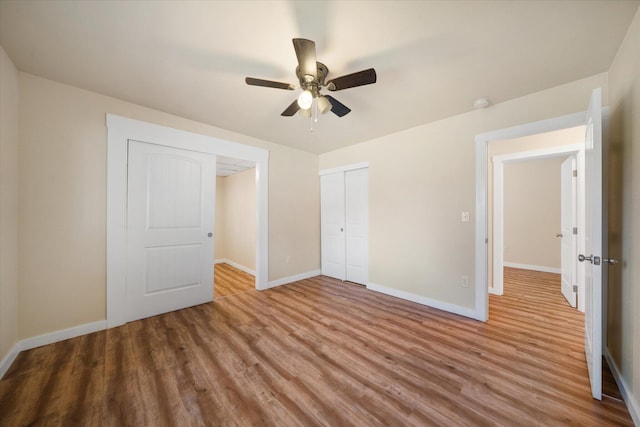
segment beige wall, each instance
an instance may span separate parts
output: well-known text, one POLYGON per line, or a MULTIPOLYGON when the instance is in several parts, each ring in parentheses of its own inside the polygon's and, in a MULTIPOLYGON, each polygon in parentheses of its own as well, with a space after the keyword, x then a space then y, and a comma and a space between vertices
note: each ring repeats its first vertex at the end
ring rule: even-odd
POLYGON ((636 423, 640 423, 640 53, 640 11, 638 11, 625 39, 618 52, 609 71, 610 99, 610 161, 609 204, 609 256, 620 260, 620 264, 608 268, 609 289, 608 296, 608 339, 607 346, 627 385, 636 409, 636 423))
POLYGON ((488 144, 488 162, 487 166, 488 182, 487 196, 488 206, 487 220, 488 222, 488 283, 493 284, 493 187, 494 183, 493 176, 493 156, 518 153, 563 146, 581 143, 584 143, 585 126, 565 129, 517 138, 492 141, 488 144))
POLYGON ((256 246, 256 188, 255 175, 257 171, 253 168, 248 170, 225 177, 217 177, 216 200, 216 260, 226 259, 255 272, 256 246))
POLYGON ((105 282, 106 138, 105 114, 110 113, 237 142, 269 149, 269 281, 318 269, 320 263, 318 159, 315 155, 231 132, 23 73, 19 73, 20 104, 19 223, 19 336, 24 338, 105 319, 105 282), (291 263, 284 262, 290 251, 296 251, 291 263))
POLYGON ((17 274, 18 214, 18 113, 19 106, 18 93, 18 71, 1 46, 0 48, 0 114, 0 361, 4 358, 11 350, 18 338, 18 278, 17 274))
POLYGON ((585 110, 593 87, 602 87, 606 97, 606 73, 595 76, 479 110, 427 124, 343 149, 320 155, 320 170, 365 161, 370 163, 369 171, 370 187, 370 281, 376 284, 463 307, 472 308, 475 302, 474 284, 475 212, 475 135, 482 133, 585 110), (460 223, 461 211, 471 211, 471 223, 460 223), (461 275, 467 275, 472 279, 470 288, 460 287, 461 275))
POLYGON ((318 156, 314 154, 298 152, 275 144, 270 150, 269 168, 280 173, 269 173, 269 273, 271 280, 296 274, 295 266, 302 264, 306 266, 306 270, 298 269, 297 273, 320 269, 320 194, 318 156))
POLYGON ((554 236, 560 231, 561 208, 560 179, 560 166, 567 156, 506 163, 504 167, 504 262, 522 264, 557 269, 561 268, 560 257, 560 239, 554 236))
POLYGON ((226 245, 224 228, 225 216, 225 204, 226 194, 225 177, 217 176, 216 179, 216 194, 215 217, 215 228, 214 232, 215 242, 215 259, 217 260, 225 258, 225 249, 226 245))

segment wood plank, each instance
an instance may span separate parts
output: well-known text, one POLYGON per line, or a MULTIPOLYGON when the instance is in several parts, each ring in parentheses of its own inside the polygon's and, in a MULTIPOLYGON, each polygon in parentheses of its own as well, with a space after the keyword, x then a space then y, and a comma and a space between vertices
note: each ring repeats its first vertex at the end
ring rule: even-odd
MULTIPOLYGON (((0 382, 0 425, 103 425, 108 426, 247 425, 286 426, 387 425, 425 426, 456 425, 633 425, 624 403, 607 397, 599 402, 591 398, 583 346, 583 315, 567 305, 560 293, 559 275, 507 268, 505 272, 505 295, 490 297, 490 320, 483 323, 370 291, 365 288, 321 276, 261 292, 245 288, 239 293, 228 293, 210 303, 130 323, 124 326, 23 352, 0 382)), ((217 277, 232 281, 238 274, 229 270, 217 277)))
POLYGON ((214 265, 214 298, 219 298, 249 291, 255 289, 255 277, 232 266, 226 263, 219 263, 214 265))

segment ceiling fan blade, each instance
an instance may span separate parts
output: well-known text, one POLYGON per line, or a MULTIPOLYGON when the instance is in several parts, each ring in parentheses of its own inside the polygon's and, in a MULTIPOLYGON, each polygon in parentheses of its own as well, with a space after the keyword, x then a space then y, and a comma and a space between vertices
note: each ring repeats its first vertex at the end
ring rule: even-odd
POLYGON ((328 99, 332 106, 331 111, 339 117, 342 117, 349 113, 351 110, 343 104, 331 96, 330 95, 326 95, 324 96, 328 99))
POLYGON ((313 81, 317 79, 317 73, 316 50, 315 42, 307 39, 295 38, 293 42, 294 47, 298 61, 300 70, 302 76, 310 76, 314 77, 309 81, 313 81))
POLYGON ((328 90, 335 91, 375 83, 377 79, 375 69, 371 68, 369 69, 346 75, 328 81, 326 85, 328 90))
POLYGON ((245 82, 249 85, 274 88, 280 89, 293 90, 295 89, 295 86, 291 84, 273 81, 254 78, 250 77, 246 77, 245 82))
POLYGON ((281 114, 281 116, 293 116, 300 108, 297 100, 296 98, 281 114))

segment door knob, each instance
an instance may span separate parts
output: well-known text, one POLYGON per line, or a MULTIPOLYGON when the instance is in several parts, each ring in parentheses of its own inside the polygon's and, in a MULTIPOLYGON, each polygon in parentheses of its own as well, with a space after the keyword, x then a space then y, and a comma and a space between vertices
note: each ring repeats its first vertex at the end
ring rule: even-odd
POLYGON ((561 237, 559 238, 563 237, 563 233, 556 233, 555 236, 557 237, 561 237))
POLYGON ((597 256, 590 255, 588 256, 584 256, 583 254, 579 254, 577 259, 581 262, 588 261, 594 265, 600 265, 601 258, 597 256))
POLYGON ((213 235, 210 231, 207 236, 210 237, 214 236, 213 235))

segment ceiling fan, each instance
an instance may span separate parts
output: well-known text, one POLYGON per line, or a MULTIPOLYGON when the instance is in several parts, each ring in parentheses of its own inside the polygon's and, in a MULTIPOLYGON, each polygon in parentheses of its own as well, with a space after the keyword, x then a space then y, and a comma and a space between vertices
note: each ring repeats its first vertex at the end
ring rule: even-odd
MULTIPOLYGON (((329 95, 322 95, 320 91, 323 87, 331 91, 335 91, 376 83, 376 73, 373 68, 342 76, 326 81, 329 70, 327 66, 316 61, 316 43, 308 39, 294 38, 293 43, 298 61, 298 65, 296 69, 296 75, 303 91, 298 98, 291 103, 280 115, 285 116, 292 116, 299 111, 306 117, 313 117, 317 122, 317 112, 324 113, 331 111, 339 117, 343 117, 351 111, 348 107, 329 95)), ((246 77, 245 82, 250 85, 289 90, 295 90, 295 85, 250 77, 246 77)))

